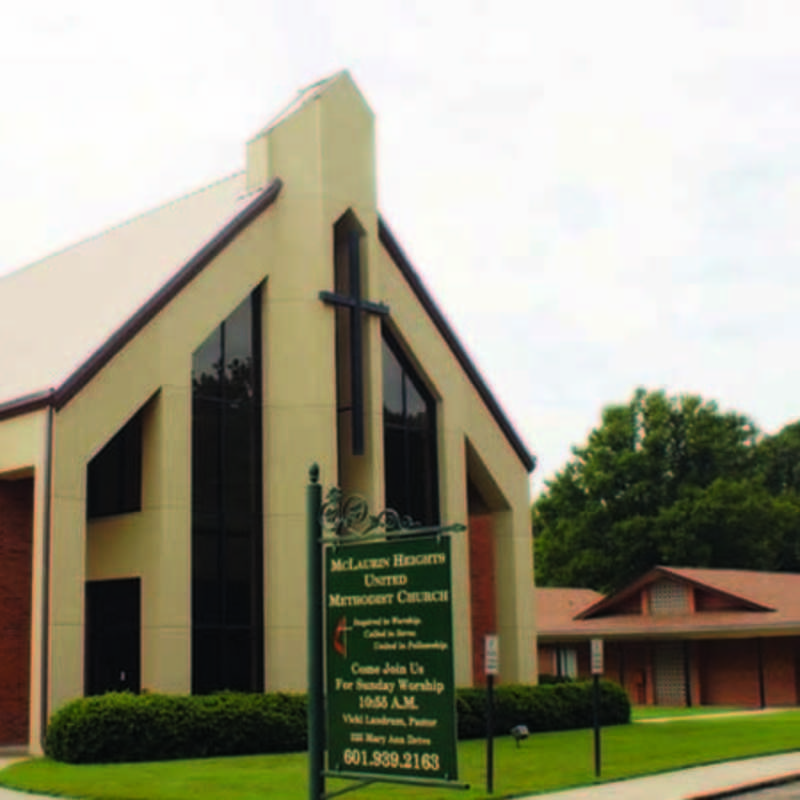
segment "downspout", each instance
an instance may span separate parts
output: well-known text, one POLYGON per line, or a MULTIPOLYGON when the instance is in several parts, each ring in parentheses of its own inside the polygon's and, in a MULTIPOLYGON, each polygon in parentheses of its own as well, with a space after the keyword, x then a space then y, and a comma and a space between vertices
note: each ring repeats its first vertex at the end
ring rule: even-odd
POLYGON ((47 416, 46 447, 43 479, 44 487, 42 568, 42 578, 43 590, 42 607, 40 689, 40 745, 44 751, 46 728, 48 720, 49 678, 49 638, 50 616, 50 560, 51 538, 51 495, 54 423, 54 415, 53 394, 47 407, 47 416))

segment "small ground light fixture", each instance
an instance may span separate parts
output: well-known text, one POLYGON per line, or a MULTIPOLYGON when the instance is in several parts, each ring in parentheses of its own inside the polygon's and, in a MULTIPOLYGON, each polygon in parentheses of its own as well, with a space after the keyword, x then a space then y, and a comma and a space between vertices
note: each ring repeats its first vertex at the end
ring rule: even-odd
POLYGON ((529 737, 529 732, 528 728, 524 725, 519 724, 513 727, 510 732, 514 738, 516 742, 518 749, 521 741, 529 737))

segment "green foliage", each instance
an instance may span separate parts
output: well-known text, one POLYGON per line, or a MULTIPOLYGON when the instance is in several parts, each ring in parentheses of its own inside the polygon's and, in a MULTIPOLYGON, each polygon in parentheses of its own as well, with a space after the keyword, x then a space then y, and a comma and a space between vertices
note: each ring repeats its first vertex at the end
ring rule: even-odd
POLYGON ((662 391, 648 393, 639 388, 629 403, 605 408, 600 426, 591 432, 585 445, 573 448, 573 457, 548 485, 533 507, 537 583, 541 585, 585 587, 605 592, 616 590, 656 565, 741 568, 786 571, 800 568, 800 422, 789 426, 774 437, 763 437, 749 419, 735 412, 721 412, 715 404, 694 396, 669 397, 662 391))
POLYGON ((205 696, 181 696, 150 694, 113 693, 75 700, 54 714, 48 726, 45 747, 46 754, 53 759, 73 763, 110 763, 293 751, 307 747, 306 696, 280 693, 264 694, 241 694, 228 692, 205 696))
MULTIPOLYGON (((496 735, 507 735, 515 725, 525 725, 531 733, 591 727, 593 723, 593 683, 586 681, 569 681, 536 686, 513 684, 499 686, 495 690, 494 731, 496 735)), ((473 688, 458 690, 458 735, 461 740, 486 736, 486 690, 473 688)), ((629 723, 631 716, 630 702, 624 690, 616 684, 600 680, 600 719, 603 726, 629 723)))
POLYGON ((800 492, 800 422, 795 422, 786 426, 774 436, 766 438, 759 446, 759 453, 757 471, 767 489, 771 494, 776 495, 791 492, 796 494, 800 492))
MULTIPOLYGON (((204 696, 114 693, 74 700, 54 714, 47 728, 45 755, 57 761, 78 764, 152 761, 300 751, 307 748, 307 697, 302 694, 244 694, 228 692, 204 696)), ((549 686, 508 685, 496 688, 495 731, 506 735, 515 724, 526 724, 531 732, 591 726, 591 685, 583 681, 549 686)), ((486 734, 486 690, 467 687, 456 691, 459 738, 475 738, 486 734)), ((601 682, 601 717, 604 725, 630 722, 631 709, 626 693, 613 684, 601 682)))

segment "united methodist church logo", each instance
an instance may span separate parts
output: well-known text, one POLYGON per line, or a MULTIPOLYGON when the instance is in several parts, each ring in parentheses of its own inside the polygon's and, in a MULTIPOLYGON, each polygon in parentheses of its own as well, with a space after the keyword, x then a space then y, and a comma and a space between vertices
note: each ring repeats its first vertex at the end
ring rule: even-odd
POLYGON ((333 635, 333 649, 343 658, 347 658, 347 632, 352 629, 347 626, 347 618, 344 616, 339 619, 334 628, 333 635))

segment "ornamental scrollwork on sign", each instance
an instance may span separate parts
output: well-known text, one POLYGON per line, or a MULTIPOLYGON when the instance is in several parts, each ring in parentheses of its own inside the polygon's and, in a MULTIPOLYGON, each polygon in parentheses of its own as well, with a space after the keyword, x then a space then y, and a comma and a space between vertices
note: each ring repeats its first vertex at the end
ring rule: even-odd
POLYGON ((371 514, 366 500, 363 496, 356 494, 345 495, 339 487, 332 487, 328 492, 321 509, 320 520, 324 540, 331 542, 360 541, 381 538, 385 536, 434 534, 465 531, 466 527, 460 524, 426 527, 409 516, 400 514, 392 509, 385 509, 376 514, 371 514))
POLYGON ((373 519, 369 513, 368 503, 364 497, 356 494, 345 496, 341 489, 334 487, 329 490, 321 511, 321 521, 323 530, 340 537, 347 536, 365 536, 374 529, 373 519))

